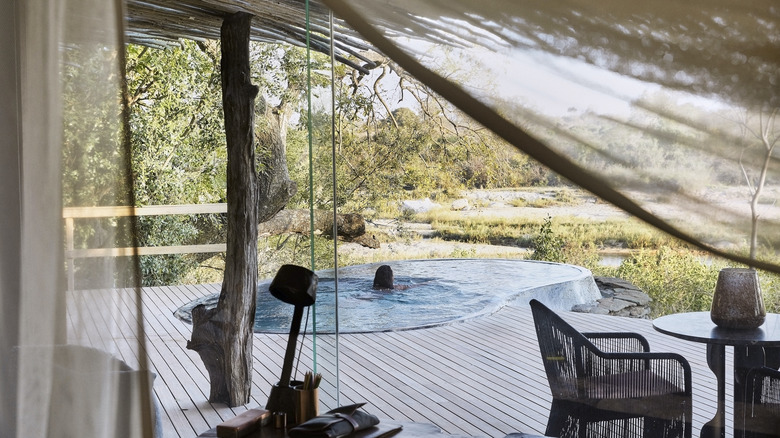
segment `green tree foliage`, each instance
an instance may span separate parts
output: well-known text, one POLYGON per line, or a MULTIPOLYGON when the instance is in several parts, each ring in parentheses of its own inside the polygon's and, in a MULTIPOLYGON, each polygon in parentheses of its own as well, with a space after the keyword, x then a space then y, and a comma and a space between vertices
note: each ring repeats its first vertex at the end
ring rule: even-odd
MULTIPOLYGON (((677 191, 683 187, 692 191, 706 187, 716 182, 718 176, 713 172, 717 157, 712 157, 695 147, 681 147, 681 145, 694 145, 713 140, 701 132, 653 113, 638 110, 622 119, 612 118, 590 113, 570 115, 559 120, 551 127, 533 126, 529 128, 542 138, 576 158, 579 163, 592 172, 630 181, 635 178, 677 191)), ((656 105, 671 108, 674 104, 661 99, 656 105)), ((686 107, 690 115, 694 113, 693 107, 686 107)))
MULTIPOLYGON (((62 67, 62 105, 63 124, 62 131, 62 190, 64 207, 89 207, 99 205, 128 205, 130 200, 126 182, 129 176, 125 165, 126 159, 120 146, 122 142, 121 99, 113 87, 104 86, 106 81, 119 82, 119 71, 113 70, 115 53, 102 46, 86 43, 62 48, 62 67)), ((99 218, 74 220, 73 244, 76 249, 95 248, 110 246, 130 246, 133 242, 128 221, 99 218)), ((77 288, 103 287, 103 279, 95 278, 89 279, 87 275, 77 275, 77 288)), ((104 262, 95 258, 75 259, 75 271, 90 272, 95 271, 87 266, 104 262)), ((130 265, 121 266, 121 260, 116 269, 127 269, 130 265)))
POLYGON ((539 231, 532 239, 531 244, 533 251, 528 258, 532 260, 546 261, 571 264, 585 267, 594 271, 600 268, 600 258, 597 250, 597 246, 592 239, 584 239, 579 236, 575 229, 571 230, 568 235, 560 229, 563 225, 572 228, 572 224, 563 224, 558 222, 556 231, 551 217, 547 216, 539 226, 539 231))
MULTIPOLYGON (((129 95, 133 171, 137 204, 141 206, 211 203, 224 202, 226 178, 226 151, 222 115, 220 78, 217 59, 206 45, 183 40, 180 45, 162 50, 130 45, 127 49, 127 75, 129 95)), ((140 246, 182 245, 220 241, 222 224, 219 216, 181 215, 177 216, 146 216, 139 220, 140 246)), ((174 284, 183 274, 197 266, 200 259, 197 255, 142 256, 141 263, 144 285, 174 284)))
POLYGON ((221 93, 218 62, 194 42, 184 41, 179 46, 162 50, 128 46, 128 87, 130 92, 132 141, 136 191, 138 205, 204 203, 219 202, 224 199, 226 155, 221 105, 221 93))
POLYGON ((780 275, 759 271, 759 277, 761 285, 763 299, 766 311, 769 313, 776 313, 780 312, 780 275))
MULTIPOLYGON (((349 72, 342 68, 337 70, 335 143, 337 207, 348 211, 396 214, 401 200, 418 197, 443 198, 457 196, 462 189, 512 187, 537 184, 542 180, 546 181, 545 170, 457 112, 424 89, 405 90, 408 95, 413 93, 416 105, 397 107, 389 114, 383 100, 376 96, 377 85, 358 86, 349 72)), ((315 144, 331 144, 331 111, 319 109, 312 115, 315 144)), ((330 180, 332 163, 331 147, 315 150, 316 180, 330 180)), ((367 78, 362 81, 381 80, 382 75, 378 78, 367 78)))
MULTIPOLYGON (((342 211, 368 213, 372 211, 397 213, 399 201, 412 197, 455 196, 462 188, 485 188, 547 184, 546 170, 469 121, 417 85, 406 90, 416 90, 416 109, 398 107, 390 114, 384 100, 376 94, 379 79, 371 86, 356 86, 352 70, 336 64, 337 92, 336 206, 342 211)), ((135 184, 138 205, 181 204, 224 201, 226 155, 222 120, 218 46, 215 42, 198 43, 184 41, 165 50, 128 46, 128 79, 135 184)), ((273 153, 274 140, 286 145, 287 167, 299 190, 287 207, 309 207, 308 118, 304 108, 307 73, 305 50, 282 45, 256 44, 252 46, 253 80, 261 89, 257 112, 258 170, 263 172, 273 153)), ((141 220, 141 245, 146 246, 218 242, 223 232, 220 217, 182 217, 146 217, 141 220)), ((311 189, 315 208, 333 208, 330 110, 320 103, 312 116, 314 185, 311 189)), ((144 256, 142 269, 149 284, 173 283, 199 262, 200 256, 144 256)), ((315 54, 310 57, 315 100, 325 98, 329 90, 328 59, 315 54)), ((306 250, 298 241, 293 247, 306 250)))
MULTIPOLYGON (((132 139, 132 163, 137 205, 194 204, 224 202, 226 182, 226 151, 224 134, 218 42, 181 41, 179 45, 161 50, 130 45, 127 49, 127 71, 132 139)), ((256 116, 258 170, 262 173, 271 155, 274 140, 286 141, 288 125, 292 117, 301 111, 307 79, 305 50, 282 45, 253 44, 251 48, 253 82, 261 88, 256 116)), ((140 222, 140 245, 150 246, 224 242, 224 230, 221 216, 215 215, 194 215, 166 217, 143 217, 140 222)), ((145 284, 165 284, 174 283, 204 258, 198 255, 143 256, 142 267, 145 284)), ((292 128, 293 153, 288 155, 290 163, 298 172, 299 180, 305 181, 302 171, 303 140, 301 134, 305 126, 292 128)), ((315 85, 325 85, 325 79, 316 73, 313 77, 315 85)), ((322 67, 324 60, 316 55, 312 65, 322 67)), ((105 205, 114 205, 108 200, 105 205)))
POLYGON ((118 103, 121 96, 115 95, 112 88, 98 85, 108 80, 116 80, 118 72, 106 69, 113 64, 107 61, 115 55, 104 48, 85 45, 63 50, 63 93, 63 201, 65 206, 122 205, 127 198, 127 193, 117 191, 117 187, 125 187, 122 180, 126 175, 121 166, 119 145, 121 141, 120 109, 118 103))
MULTIPOLYGON (((310 120, 305 110, 306 51, 281 45, 252 45, 253 82, 261 87, 257 123, 259 171, 270 154, 269 142, 276 129, 282 129, 288 169, 299 190, 286 207, 307 209, 311 192, 315 208, 333 209, 331 141, 335 143, 336 190, 335 205, 339 211, 398 217, 401 199, 458 196, 461 189, 561 185, 560 178, 504 143, 407 78, 376 74, 359 77, 343 65, 335 65, 336 114, 330 112, 328 65, 326 58, 313 54, 311 76, 314 82, 314 111, 310 120), (405 100, 389 106, 377 94, 382 87, 401 89, 405 100), (309 121, 312 127, 314 185, 309 188, 309 121), (335 119, 335 140, 332 136, 331 121, 335 119)), ((213 43, 182 42, 178 47, 160 50, 128 46, 128 83, 131 96, 134 164, 138 202, 142 205, 220 202, 224 197, 226 155, 222 123, 218 47, 213 43)), ((676 175, 689 175, 695 184, 707 184, 720 178, 716 164, 706 156, 680 157, 676 143, 702 140, 670 120, 656 120, 652 136, 632 127, 631 120, 620 122, 584 113, 559 122, 572 134, 566 147, 578 149, 578 158, 592 169, 617 173, 639 166, 644 169, 665 170, 676 175), (587 146, 598 139, 610 153, 624 157, 624 168, 603 169, 598 152, 587 146)), ((221 224, 218 217, 149 218, 142 221, 143 245, 202 244, 218 235, 221 224)), ((534 259, 575 263, 591 267, 595 263, 592 248, 564 241, 556 235, 549 217, 534 240, 534 259)), ((261 271, 282 262, 306 264, 311 242, 308 238, 276 236, 265 241, 261 271)), ((174 282, 199 261, 195 256, 147 258, 143 268, 150 285, 174 282)), ((624 275, 640 278, 646 269, 668 269, 669 249, 660 260, 647 257, 626 264, 624 275)), ((332 253, 325 239, 315 239, 317 266, 328 267, 332 253)), ((701 287, 700 276, 694 268, 675 293, 701 287)), ((685 306, 706 307, 701 297, 693 296, 685 306)), ((632 114, 637 125, 648 125, 647 114, 632 114)), ((663 276, 647 284, 651 290, 662 290, 663 276)), ((74 87, 74 95, 90 91, 74 87)), ((656 101, 653 106, 672 104, 656 101)), ((548 136, 562 142, 560 136, 548 136)))

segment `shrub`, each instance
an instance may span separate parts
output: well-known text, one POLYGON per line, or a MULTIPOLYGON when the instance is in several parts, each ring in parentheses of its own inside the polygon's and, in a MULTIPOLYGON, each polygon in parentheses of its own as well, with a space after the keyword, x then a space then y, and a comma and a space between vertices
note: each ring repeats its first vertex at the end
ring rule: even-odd
POLYGON ((477 256, 476 249, 472 248, 467 249, 459 248, 454 248, 448 257, 453 258, 474 258, 477 256))
POLYGON ((601 258, 599 254, 598 249, 593 243, 586 243, 580 246, 578 245, 571 245, 567 243, 563 250, 564 254, 564 258, 563 262, 574 265, 582 266, 592 271, 596 275, 603 275, 598 272, 606 272, 608 269, 600 265, 601 258))
POLYGON ((724 266, 717 261, 710 264, 703 263, 699 254, 686 250, 677 250, 662 246, 658 251, 641 251, 627 258, 617 270, 617 276, 633 283, 646 292, 652 299, 652 318, 672 313, 695 311, 708 311, 711 306, 713 293, 719 270, 724 266))
POLYGON ((780 276, 776 274, 759 271, 759 276, 764 304, 767 313, 776 313, 780 312, 780 276))
POLYGON ((565 243, 562 238, 554 233, 552 229, 552 222, 550 217, 548 216, 541 225, 539 232, 533 240, 533 252, 529 258, 533 260, 539 260, 555 262, 563 262, 564 258, 563 248, 565 243))

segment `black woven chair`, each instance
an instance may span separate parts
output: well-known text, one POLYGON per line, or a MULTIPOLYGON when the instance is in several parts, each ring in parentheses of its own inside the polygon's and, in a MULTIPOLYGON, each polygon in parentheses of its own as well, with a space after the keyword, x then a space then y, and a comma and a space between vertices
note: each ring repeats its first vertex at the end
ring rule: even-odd
POLYGON ((553 399, 545 435, 559 437, 650 437, 655 438, 690 437, 692 409, 691 398, 691 366, 681 355, 672 353, 650 353, 648 341, 637 333, 580 333, 554 312, 537 300, 531 300, 531 306, 542 358, 553 399))
POLYGON ((780 438, 780 371, 770 368, 762 367, 750 370, 746 377, 747 404, 745 409, 744 438, 780 438))

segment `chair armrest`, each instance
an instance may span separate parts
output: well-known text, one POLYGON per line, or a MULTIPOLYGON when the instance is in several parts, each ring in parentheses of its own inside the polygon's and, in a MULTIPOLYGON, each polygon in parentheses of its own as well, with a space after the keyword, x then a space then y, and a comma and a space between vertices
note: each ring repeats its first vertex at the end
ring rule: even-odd
POLYGON ((649 342, 641 334, 629 332, 584 332, 583 335, 594 345, 601 350, 607 352, 650 352, 649 342))
POLYGON ((655 353, 646 352, 638 353, 609 353, 596 350, 592 350, 587 360, 589 366, 587 368, 589 377, 606 376, 623 374, 642 371, 648 371, 667 382, 676 387, 687 396, 692 395, 691 380, 691 367, 687 360, 680 354, 663 352, 655 353))

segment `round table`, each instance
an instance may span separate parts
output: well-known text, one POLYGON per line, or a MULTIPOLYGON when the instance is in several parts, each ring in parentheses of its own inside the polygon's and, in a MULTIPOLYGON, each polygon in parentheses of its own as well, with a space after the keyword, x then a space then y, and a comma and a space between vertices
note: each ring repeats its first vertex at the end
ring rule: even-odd
POLYGON ((734 405, 735 437, 740 436, 737 432, 741 432, 741 421, 745 398, 745 376, 750 369, 763 366, 770 366, 777 369, 780 364, 780 314, 768 314, 763 325, 755 329, 730 329, 718 327, 711 321, 709 312, 691 312, 663 316, 653 320, 653 326, 657 331, 674 337, 707 344, 707 364, 717 378, 718 404, 715 417, 702 428, 701 437, 725 437, 725 346, 734 346, 734 405))

